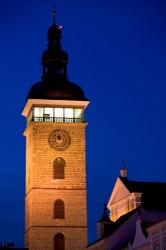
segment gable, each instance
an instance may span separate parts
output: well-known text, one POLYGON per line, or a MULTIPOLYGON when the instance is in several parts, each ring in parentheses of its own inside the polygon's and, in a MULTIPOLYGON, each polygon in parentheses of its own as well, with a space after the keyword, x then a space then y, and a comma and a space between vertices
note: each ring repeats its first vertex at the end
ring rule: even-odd
POLYGON ((109 200, 108 204, 108 208, 113 205, 117 203, 120 200, 130 195, 130 192, 120 179, 121 178, 117 178, 117 180, 114 187, 109 200))

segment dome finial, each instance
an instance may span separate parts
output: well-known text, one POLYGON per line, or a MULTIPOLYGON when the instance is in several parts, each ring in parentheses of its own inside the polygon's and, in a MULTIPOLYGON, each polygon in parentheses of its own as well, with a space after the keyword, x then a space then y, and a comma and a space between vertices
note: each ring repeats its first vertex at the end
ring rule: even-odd
POLYGON ((54 24, 55 24, 55 20, 56 12, 56 7, 54 6, 52 11, 53 23, 54 24))
POLYGON ((126 163, 125 165, 126 161, 124 158, 122 161, 122 166, 120 170, 120 176, 123 177, 127 177, 127 172, 126 163))

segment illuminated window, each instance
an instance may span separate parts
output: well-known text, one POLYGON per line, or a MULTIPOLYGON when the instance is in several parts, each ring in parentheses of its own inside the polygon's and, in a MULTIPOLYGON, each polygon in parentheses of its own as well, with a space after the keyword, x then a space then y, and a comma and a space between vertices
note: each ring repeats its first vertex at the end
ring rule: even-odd
POLYGON ((82 122, 83 116, 83 109, 75 109, 74 112, 75 122, 82 122))
POLYGON ((43 107, 35 107, 34 110, 34 116, 37 117, 43 117, 43 107))
POLYGON ((65 160, 61 157, 59 157, 55 159, 53 163, 53 178, 56 179, 64 179, 65 177, 65 168, 66 164, 65 160))
POLYGON ((65 209, 64 202, 63 201, 59 199, 60 200, 57 200, 54 204, 54 219, 64 219, 65 217, 65 209))
POLYGON ((126 204, 126 211, 129 211, 130 210, 130 206, 129 199, 126 204))
POLYGON ((44 121, 49 122, 53 122, 53 108, 46 108, 48 107, 44 108, 44 121))
POLYGON ((79 122, 77 123, 82 122, 83 114, 83 109, 81 108, 63 108, 57 107, 59 108, 47 107, 34 107, 33 113, 33 117, 29 115, 28 120, 28 122, 34 118, 34 121, 49 122, 64 122, 68 123, 79 122))
POLYGON ((65 108, 65 118, 73 118, 73 109, 71 108, 65 108))
POLYGON ((53 108, 44 108, 44 114, 50 117, 53 117, 53 108))
POLYGON ((54 250, 65 250, 65 238, 63 234, 59 233, 55 235, 54 240, 54 250))
POLYGON ((82 118, 83 116, 83 110, 81 109, 75 109, 75 118, 82 118))
POLYGON ((43 107, 35 107, 34 110, 34 121, 43 121, 43 107))
POLYGON ((64 117, 63 116, 63 108, 55 108, 54 111, 55 113, 55 117, 60 118, 64 117))

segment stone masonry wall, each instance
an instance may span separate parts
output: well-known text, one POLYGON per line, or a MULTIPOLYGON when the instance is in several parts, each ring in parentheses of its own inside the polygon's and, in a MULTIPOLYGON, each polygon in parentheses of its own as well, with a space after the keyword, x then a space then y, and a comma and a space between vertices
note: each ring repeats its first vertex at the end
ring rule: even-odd
POLYGON ((85 130, 86 124, 82 123, 60 123, 38 122, 31 122, 25 132, 26 138, 26 236, 26 245, 30 250, 39 249, 53 249, 53 238, 56 233, 63 233, 65 237, 65 250, 82 250, 86 249, 87 241, 87 216, 86 181, 85 143, 85 130), (56 150, 50 147, 48 140, 49 134, 55 129, 61 129, 67 131, 71 138, 71 144, 65 150, 61 151, 56 150), (65 172, 65 179, 53 179, 53 161, 58 157, 62 157, 66 161, 65 172), (65 206, 65 219, 53 219, 53 204, 58 199, 63 199, 65 206))

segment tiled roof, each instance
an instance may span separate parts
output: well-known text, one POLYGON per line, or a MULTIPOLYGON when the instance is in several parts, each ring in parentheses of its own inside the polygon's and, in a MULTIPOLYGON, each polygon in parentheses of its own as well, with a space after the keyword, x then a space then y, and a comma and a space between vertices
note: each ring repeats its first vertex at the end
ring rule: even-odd
POLYGON ((156 210, 165 211, 166 209, 166 204, 162 201, 165 199, 166 195, 166 183, 160 182, 147 182, 135 181, 131 181, 126 177, 119 177, 120 179, 127 188, 131 193, 133 192, 138 193, 142 193, 141 200, 142 207, 146 208, 148 210, 156 210))
POLYGON ((119 177, 121 180, 129 190, 131 192, 142 192, 140 193, 147 191, 152 192, 150 191, 165 192, 166 194, 166 183, 164 182, 149 182, 135 181, 131 181, 126 177, 119 177))
POLYGON ((139 207, 132 211, 122 216, 116 221, 112 224, 111 224, 109 229, 109 233, 102 238, 98 240, 97 240, 87 246, 89 247, 98 243, 102 241, 103 240, 108 244, 109 244, 110 249, 121 249, 127 247, 129 242, 132 244, 135 237, 135 234, 136 222, 139 217, 141 218, 141 227, 145 237, 147 237, 147 233, 146 229, 149 227, 166 219, 166 212, 155 212, 144 210, 143 208, 139 207), (122 241, 122 235, 125 235, 122 241))
POLYGON ((88 247, 95 244, 105 238, 113 234, 122 224, 126 221, 135 213, 137 213, 135 212, 141 208, 137 208, 133 210, 134 211, 129 212, 126 214, 122 216, 116 221, 111 224, 110 223, 109 231, 107 231, 107 234, 102 238, 93 242, 94 243, 89 244, 88 247))

